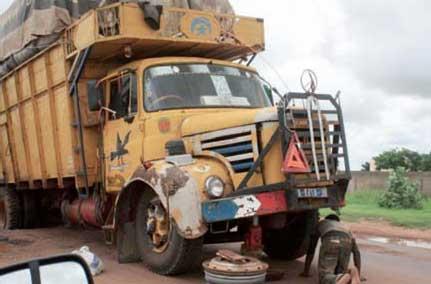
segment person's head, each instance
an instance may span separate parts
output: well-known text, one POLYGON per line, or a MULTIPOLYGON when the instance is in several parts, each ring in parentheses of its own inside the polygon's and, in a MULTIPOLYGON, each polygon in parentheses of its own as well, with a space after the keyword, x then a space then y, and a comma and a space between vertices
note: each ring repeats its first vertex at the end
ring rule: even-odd
POLYGON ((338 215, 335 214, 331 214, 325 217, 326 220, 330 220, 338 222, 340 222, 340 219, 338 215))

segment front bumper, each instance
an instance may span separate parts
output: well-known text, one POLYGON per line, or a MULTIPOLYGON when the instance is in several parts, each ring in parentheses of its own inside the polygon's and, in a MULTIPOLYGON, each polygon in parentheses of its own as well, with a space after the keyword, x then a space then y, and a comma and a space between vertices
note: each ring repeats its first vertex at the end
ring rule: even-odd
POLYGON ((296 189, 282 190, 284 189, 277 189, 267 192, 259 192, 259 190, 241 190, 242 194, 216 200, 204 202, 202 206, 203 219, 208 223, 220 222, 257 216, 271 215, 279 213, 318 209, 321 208, 338 208, 345 205, 345 198, 346 186, 336 184, 327 188, 328 194, 328 198, 299 198, 296 189))

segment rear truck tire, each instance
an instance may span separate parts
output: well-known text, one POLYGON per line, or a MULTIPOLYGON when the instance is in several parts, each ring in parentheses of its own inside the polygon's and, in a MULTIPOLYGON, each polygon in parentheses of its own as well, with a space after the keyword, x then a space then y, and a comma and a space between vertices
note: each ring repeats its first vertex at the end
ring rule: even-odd
POLYGON ((145 193, 141 195, 137 208, 136 214, 136 239, 137 245, 142 262, 153 272, 163 275, 177 275, 191 271, 198 267, 201 263, 202 258, 203 238, 193 239, 186 239, 181 237, 174 222, 168 222, 168 216, 158 197, 152 194, 145 193))
POLYGON ((38 193, 32 190, 26 190, 20 192, 22 200, 23 214, 23 229, 32 229, 40 227, 41 223, 40 212, 39 208, 40 208, 38 200, 38 193))
POLYGON ((270 258, 282 260, 294 260, 303 256, 307 253, 311 235, 316 227, 318 220, 318 210, 306 211, 308 212, 299 213, 287 221, 287 225, 285 228, 277 230, 265 230, 263 235, 264 251, 270 258))
POLYGON ((1 191, 4 191, 0 197, 0 229, 11 230, 22 229, 22 211, 21 204, 18 192, 16 190, 8 188, 2 188, 1 191))

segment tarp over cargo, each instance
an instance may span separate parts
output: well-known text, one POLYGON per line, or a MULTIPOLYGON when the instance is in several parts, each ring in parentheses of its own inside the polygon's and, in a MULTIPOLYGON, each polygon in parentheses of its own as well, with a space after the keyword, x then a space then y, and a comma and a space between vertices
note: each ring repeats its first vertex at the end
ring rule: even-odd
MULTIPOLYGON (((56 41, 62 33, 73 21, 90 10, 104 4, 110 4, 122 1, 114 0, 15 0, 8 10, 0 16, 0 77, 1 77, 19 65, 56 41)), ((228 0, 149 0, 148 2, 153 5, 209 11, 226 14, 233 14, 234 12, 228 0)), ((133 1, 123 1, 126 2, 135 2, 133 1)))
POLYGON ((4 74, 14 68, 21 63, 57 40, 62 31, 76 19, 89 10, 98 6, 101 0, 75 1, 77 0, 15 0, 8 10, 0 16, 0 74, 4 74))

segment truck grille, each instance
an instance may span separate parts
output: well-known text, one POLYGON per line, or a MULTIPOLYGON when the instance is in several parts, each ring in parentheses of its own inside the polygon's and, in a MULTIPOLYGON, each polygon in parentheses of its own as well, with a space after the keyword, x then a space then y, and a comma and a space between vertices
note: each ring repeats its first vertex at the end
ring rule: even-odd
POLYGON ((253 144, 254 137, 256 137, 256 126, 247 126, 245 127, 233 128, 214 132, 202 135, 200 138, 200 151, 210 151, 215 152, 225 157, 230 163, 235 173, 240 173, 247 172, 252 166, 258 154, 258 149, 253 144))

